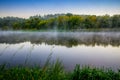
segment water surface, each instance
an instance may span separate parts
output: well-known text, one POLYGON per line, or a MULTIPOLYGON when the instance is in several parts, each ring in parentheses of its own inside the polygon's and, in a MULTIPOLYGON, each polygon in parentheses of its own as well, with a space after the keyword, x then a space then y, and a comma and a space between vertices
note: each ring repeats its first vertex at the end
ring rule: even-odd
POLYGON ((72 70, 76 64, 94 66, 99 67, 103 67, 103 66, 107 68, 111 67, 112 69, 116 69, 120 67, 120 32, 24 32, 16 31, 18 32, 12 31, 3 31, 1 32, 0 33, 0 64, 7 63, 14 66, 17 65, 43 65, 46 60, 46 59, 50 53, 52 53, 51 60, 54 61, 58 58, 63 62, 65 69, 70 70, 72 70))

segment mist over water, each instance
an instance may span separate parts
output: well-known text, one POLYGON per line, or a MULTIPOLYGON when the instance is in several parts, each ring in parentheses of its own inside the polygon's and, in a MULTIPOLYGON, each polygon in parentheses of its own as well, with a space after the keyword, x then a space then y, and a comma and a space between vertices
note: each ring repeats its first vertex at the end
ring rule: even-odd
POLYGON ((99 45, 108 46, 106 45, 119 46, 120 44, 120 32, 55 32, 57 31, 53 32, 23 32, 19 31, 15 32, 11 31, 6 32, 2 31, 1 33, 0 31, 0 43, 16 44, 19 43, 24 42, 28 42, 28 41, 32 43, 33 44, 38 44, 45 43, 50 45, 54 44, 56 45, 60 45, 69 47, 81 45, 92 46, 99 45))
POLYGON ((32 32, 14 31, 1 31, 0 34, 0 64, 7 63, 11 64, 12 66, 19 65, 35 65, 35 64, 39 65, 43 65, 46 60, 46 59, 50 53, 52 53, 51 60, 51 61, 55 61, 58 58, 63 62, 64 66, 67 70, 70 70, 74 68, 76 64, 85 65, 87 65, 99 67, 111 67, 112 69, 116 69, 120 67, 120 32, 32 32))

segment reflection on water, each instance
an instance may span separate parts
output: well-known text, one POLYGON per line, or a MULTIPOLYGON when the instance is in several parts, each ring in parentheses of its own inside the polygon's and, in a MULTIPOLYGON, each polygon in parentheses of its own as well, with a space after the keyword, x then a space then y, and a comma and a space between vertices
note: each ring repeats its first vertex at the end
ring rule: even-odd
POLYGON ((98 45, 107 46, 107 45, 118 46, 120 45, 120 32, 0 32, 0 43, 7 43, 12 44, 24 42, 29 41, 32 43, 39 44, 43 43, 43 42, 50 45, 56 44, 54 45, 60 45, 69 47, 76 46, 83 44, 87 46, 91 45, 92 46, 98 45))
POLYGON ((46 60, 46 59, 51 52, 52 54, 52 61, 56 60, 58 58, 60 59, 68 70, 72 70, 75 65, 75 64, 86 65, 101 67, 103 66, 108 67, 115 69, 119 67, 120 67, 120 33, 118 32, 96 32, 74 32, 76 33, 70 32, 66 32, 68 33, 62 32, 57 33, 51 32, 8 32, 0 32, 0 64, 7 63, 9 63, 14 66, 15 65, 32 65, 39 64, 43 65, 46 60))

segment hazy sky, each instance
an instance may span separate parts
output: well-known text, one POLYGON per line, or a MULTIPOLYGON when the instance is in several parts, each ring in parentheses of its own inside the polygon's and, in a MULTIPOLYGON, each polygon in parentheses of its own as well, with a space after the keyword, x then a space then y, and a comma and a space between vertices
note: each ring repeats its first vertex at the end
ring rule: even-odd
POLYGON ((62 13, 66 13, 81 14, 85 14, 102 15, 108 14, 111 15, 116 14, 120 14, 120 0, 0 0, 0 17, 9 16, 23 17, 27 18, 27 17, 39 14, 42 15, 49 14, 62 13))

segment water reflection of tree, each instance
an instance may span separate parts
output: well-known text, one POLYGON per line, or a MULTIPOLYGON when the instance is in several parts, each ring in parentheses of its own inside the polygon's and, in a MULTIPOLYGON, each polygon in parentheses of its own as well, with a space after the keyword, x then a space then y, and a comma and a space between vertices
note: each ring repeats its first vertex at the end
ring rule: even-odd
POLYGON ((33 44, 40 44, 44 43, 50 45, 59 45, 69 47, 81 45, 92 46, 98 45, 99 47, 99 45, 106 46, 110 45, 115 46, 120 46, 120 34, 118 33, 116 37, 116 34, 111 34, 113 35, 107 34, 103 34, 105 35, 99 34, 94 34, 96 33, 89 35, 88 36, 89 32, 88 34, 61 34, 63 35, 59 34, 55 35, 49 34, 49 36, 45 34, 39 35, 29 35, 31 34, 27 35, 29 34, 19 35, 21 34, 7 35, 9 36, 0 35, 0 43, 16 44, 18 43, 30 41, 33 44))

